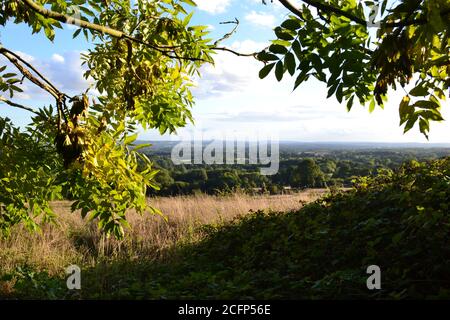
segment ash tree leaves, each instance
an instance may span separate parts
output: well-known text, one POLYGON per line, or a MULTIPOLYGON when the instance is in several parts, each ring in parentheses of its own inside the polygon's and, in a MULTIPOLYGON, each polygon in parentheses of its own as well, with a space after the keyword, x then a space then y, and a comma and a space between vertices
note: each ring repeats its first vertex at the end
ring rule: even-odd
POLYGON ((39 221, 53 221, 55 216, 50 206, 50 201, 61 199, 62 187, 58 170, 60 161, 55 152, 50 152, 52 147, 48 140, 42 139, 39 135, 32 132, 22 132, 7 119, 0 118, 0 229, 0 235, 7 236, 14 225, 21 223, 31 231, 39 230, 39 221))
POLYGON ((334 96, 340 103, 345 103, 349 111, 357 101, 371 112, 378 106, 385 107, 389 89, 405 88, 407 94, 399 106, 400 122, 404 126, 405 133, 418 124, 420 130, 427 138, 430 130, 430 121, 443 121, 440 109, 449 89, 450 55, 449 29, 450 25, 450 2, 443 0, 402 0, 395 3, 385 0, 378 3, 381 20, 378 25, 374 23, 375 1, 337 0, 335 1, 318 1, 309 5, 304 4, 280 25, 273 30, 277 38, 267 50, 258 55, 258 59, 266 64, 259 73, 260 78, 265 78, 274 70, 277 81, 281 81, 286 72, 295 77, 294 90, 312 77, 327 84, 327 98, 334 96), (414 80, 416 85, 408 92, 407 88, 414 80))
MULTIPOLYGON (((311 77, 315 77, 320 81, 328 83, 328 96, 336 95, 337 99, 341 102, 346 98, 350 103, 350 109, 356 96, 362 102, 368 101, 368 91, 364 85, 374 81, 374 74, 368 69, 369 56, 364 51, 363 46, 368 37, 368 33, 362 32, 359 28, 353 29, 347 19, 332 16, 333 25, 321 24, 312 18, 313 14, 307 6, 303 6, 302 10, 303 18, 291 16, 275 29, 275 33, 284 38, 275 40, 266 53, 261 54, 257 57, 262 61, 266 61, 265 54, 273 54, 279 56, 277 63, 278 67, 277 79, 282 80, 282 73, 288 72, 291 76, 296 74, 295 89, 311 77), (349 47, 349 52, 344 52, 345 46, 349 47)), ((268 74, 262 73, 259 77, 264 78, 268 74)))
MULTIPOLYGON (((193 0, 165 0, 143 1, 115 0, 12 0, 0 2, 0 27, 9 22, 26 25, 35 33, 41 33, 53 42, 57 30, 72 22, 79 27, 73 32, 73 38, 83 37, 92 44, 91 49, 82 55, 86 78, 94 81, 94 88, 100 95, 90 95, 90 88, 74 97, 64 94, 33 71, 34 82, 56 100, 55 105, 32 110, 35 114, 30 125, 21 131, 8 120, 0 118, 0 233, 7 234, 14 224, 24 223, 32 229, 38 229, 41 221, 54 216, 49 201, 68 197, 74 201, 71 209, 81 211, 82 216, 97 222, 100 229, 107 234, 122 238, 128 225, 125 213, 131 208, 140 213, 148 212, 161 213, 147 203, 147 188, 158 189, 154 179, 157 172, 148 158, 138 152, 139 146, 135 146, 138 126, 157 129, 162 133, 171 132, 193 120, 190 110, 194 102, 191 92, 192 80, 204 63, 212 62, 212 40, 208 38, 207 26, 191 25, 193 0), (21 161, 25 154, 29 154, 27 161, 21 161)), ((15 92, 21 92, 22 74, 16 75, 0 65, 0 92, 8 92, 12 98, 15 92)), ((24 64, 23 69, 31 67, 24 64)), ((13 105, 11 101, 1 100, 13 105)))
POLYGON ((1 66, 0 69, 0 92, 5 92, 10 96, 8 97, 12 98, 16 92, 23 92, 23 90, 18 86, 21 82, 21 79, 19 79, 17 74, 12 72, 7 71, 7 66, 1 66))

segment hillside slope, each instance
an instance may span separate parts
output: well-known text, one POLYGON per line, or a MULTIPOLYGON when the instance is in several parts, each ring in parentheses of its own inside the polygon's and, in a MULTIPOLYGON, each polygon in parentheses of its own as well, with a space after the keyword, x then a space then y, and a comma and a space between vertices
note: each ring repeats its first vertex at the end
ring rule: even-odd
MULTIPOLYGON (((84 272, 82 292, 71 298, 138 298, 157 299, 161 298, 224 299, 231 298, 284 299, 354 299, 365 298, 388 299, 415 298, 450 298, 450 158, 424 163, 413 162, 404 166, 395 173, 388 171, 376 177, 360 179, 353 191, 330 195, 299 210, 286 213, 259 211, 219 225, 208 225, 201 228, 202 240, 195 243, 186 242, 173 249, 172 258, 164 262, 135 261, 101 264, 84 272), (378 265, 381 269, 381 290, 369 291, 366 286, 367 275, 366 268, 370 265, 378 265)), ((63 288, 56 292, 65 293, 63 288)), ((33 294, 29 289, 27 295, 33 294)))

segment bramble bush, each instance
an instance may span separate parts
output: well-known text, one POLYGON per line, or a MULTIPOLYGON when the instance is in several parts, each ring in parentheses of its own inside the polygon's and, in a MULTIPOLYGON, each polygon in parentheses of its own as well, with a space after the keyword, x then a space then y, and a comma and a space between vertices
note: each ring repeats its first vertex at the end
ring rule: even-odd
MULTIPOLYGON (((219 225, 206 225, 196 231, 203 234, 201 242, 180 244, 172 250, 172 257, 169 261, 151 262, 139 258, 139 262, 120 261, 104 264, 83 271, 83 282, 80 298, 114 298, 155 299, 166 298, 205 299, 251 298, 262 299, 361 299, 450 298, 450 249, 449 242, 450 158, 421 163, 413 161, 395 171, 385 170, 376 176, 357 179, 354 190, 331 194, 296 211, 288 212, 268 212, 258 211, 219 225), (369 265, 378 265, 381 269, 381 290, 369 291, 366 286, 368 275, 365 271, 369 265)), ((20 285, 24 287, 23 276, 20 285)))

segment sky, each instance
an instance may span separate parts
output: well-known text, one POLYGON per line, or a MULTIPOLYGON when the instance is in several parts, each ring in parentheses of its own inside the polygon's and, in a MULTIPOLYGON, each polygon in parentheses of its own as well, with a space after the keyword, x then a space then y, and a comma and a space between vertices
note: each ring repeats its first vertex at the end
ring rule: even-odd
MULTIPOLYGON (((295 78, 286 77, 278 83, 273 75, 261 81, 257 74, 263 65, 252 58, 239 57, 227 52, 220 52, 215 57, 215 64, 202 67, 202 77, 196 81, 198 85, 193 91, 196 102, 192 111, 196 123, 178 131, 180 135, 199 130, 207 138, 230 132, 251 132, 274 135, 283 140, 316 142, 420 142, 427 143, 426 138, 416 128, 405 134, 399 125, 398 106, 405 92, 391 92, 384 110, 377 108, 371 115, 366 108, 355 104, 351 112, 347 112, 345 104, 340 105, 335 98, 326 99, 327 93, 326 86, 316 80, 311 80, 292 92, 295 78)), ((78 95, 85 91, 89 83, 84 79, 79 55, 89 47, 82 37, 72 40, 73 26, 57 32, 55 41, 52 43, 41 34, 33 35, 27 26, 10 24, 0 30, 0 40, 4 46, 16 52, 39 68, 62 91, 78 95)), ((261 0, 196 0, 197 6, 192 23, 209 26, 213 38, 218 39, 231 30, 231 26, 219 23, 237 18, 240 22, 237 32, 229 39, 223 45, 241 52, 255 52, 267 47, 275 37, 273 29, 286 18, 289 12, 276 1, 263 5, 261 0)), ((48 105, 52 101, 37 88, 28 85, 17 101, 30 106, 48 105)), ((431 124, 430 143, 450 143, 450 121, 431 124)), ((0 116, 7 116, 23 126, 30 120, 27 113, 0 103, 0 116)), ((156 130, 141 131, 140 139, 160 140, 174 138, 167 135, 161 137, 156 130)), ((450 120, 450 102, 443 103, 443 117, 450 120)))

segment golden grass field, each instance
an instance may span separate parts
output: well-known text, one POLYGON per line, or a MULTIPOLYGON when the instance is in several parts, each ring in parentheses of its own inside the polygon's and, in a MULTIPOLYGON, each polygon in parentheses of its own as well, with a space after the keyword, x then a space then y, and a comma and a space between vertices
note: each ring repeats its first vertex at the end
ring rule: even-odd
POLYGON ((124 240, 120 241, 102 236, 95 223, 83 220, 79 214, 70 212, 70 202, 64 201, 53 203, 53 207, 59 216, 57 224, 44 225, 41 233, 30 233, 18 225, 8 239, 0 240, 0 272, 7 272, 13 270, 18 266, 26 265, 41 270, 45 270, 52 274, 60 273, 67 266, 73 264, 93 265, 99 261, 121 258, 134 259, 164 259, 164 250, 177 243, 185 241, 190 242, 197 241, 200 233, 194 232, 200 225, 219 223, 247 213, 251 210, 263 210, 286 211, 299 209, 303 203, 313 201, 323 194, 326 190, 313 190, 290 195, 268 196, 252 196, 240 194, 219 197, 206 195, 184 196, 157 198, 149 199, 150 203, 164 213, 166 220, 158 215, 139 215, 131 211, 128 216, 131 226, 124 240))

